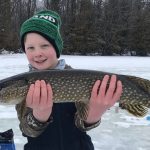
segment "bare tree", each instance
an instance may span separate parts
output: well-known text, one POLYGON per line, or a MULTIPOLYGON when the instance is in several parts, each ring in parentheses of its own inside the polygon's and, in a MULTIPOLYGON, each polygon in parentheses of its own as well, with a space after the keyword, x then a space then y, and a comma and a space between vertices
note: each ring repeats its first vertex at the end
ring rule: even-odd
POLYGON ((0 49, 5 48, 11 48, 10 37, 9 39, 10 35, 11 20, 10 5, 10 0, 1 0, 0 3, 0 49))
MULTIPOLYGON (((59 13, 62 19, 61 33, 63 37, 64 43, 64 48, 63 52, 67 54, 72 53, 79 53, 83 54, 92 53, 100 53, 103 55, 113 55, 113 53, 120 54, 124 53, 126 51, 136 51, 137 55, 147 55, 150 51, 150 4, 149 0, 43 0, 40 9, 50 9, 55 11, 59 13)), ((0 0, 0 48, 7 48, 16 49, 20 47, 19 38, 19 33, 20 27, 23 22, 34 14, 39 8, 37 5, 38 0, 0 0)))
POLYGON ((12 13, 11 18, 11 33, 13 42, 11 43, 13 44, 12 47, 16 49, 17 52, 17 48, 21 47, 20 46, 20 43, 19 38, 20 40, 19 34, 20 28, 23 22, 27 19, 33 15, 36 10, 36 0, 12 0, 11 3, 11 15, 12 13))

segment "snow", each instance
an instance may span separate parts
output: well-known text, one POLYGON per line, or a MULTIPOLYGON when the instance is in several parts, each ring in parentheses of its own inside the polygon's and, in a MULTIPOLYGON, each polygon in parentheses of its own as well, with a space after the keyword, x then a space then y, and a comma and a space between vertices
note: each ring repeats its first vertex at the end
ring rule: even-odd
MULTIPOLYGON (((102 118, 102 121, 100 126, 88 132, 90 135, 94 144, 96 150, 149 150, 150 144, 149 140, 150 134, 150 122, 149 118, 150 114, 149 112, 144 118, 137 118, 131 115, 124 110, 118 109, 118 105, 116 105, 106 112, 102 118)), ((142 77, 150 80, 150 57, 145 57, 115 56, 111 57, 101 56, 66 56, 62 55, 61 58, 64 58, 68 64, 70 64, 73 68, 82 69, 100 70, 102 71, 116 73, 121 74, 132 75, 142 77)), ((0 132, 7 130, 11 128, 13 129, 15 136, 14 134, 16 149, 18 150, 22 150, 25 142, 26 144, 26 139, 22 136, 19 128, 19 124, 14 106, 8 106, 0 105, 0 132)), ((0 66, 0 79, 1 79, 17 74, 28 71, 28 62, 24 54, 5 54, 0 56, 1 61, 0 66)))

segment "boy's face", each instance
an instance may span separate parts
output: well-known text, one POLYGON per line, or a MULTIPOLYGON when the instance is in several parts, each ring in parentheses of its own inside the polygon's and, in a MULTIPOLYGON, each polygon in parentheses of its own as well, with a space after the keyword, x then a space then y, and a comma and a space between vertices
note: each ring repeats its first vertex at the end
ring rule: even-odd
POLYGON ((24 43, 25 47, 25 51, 29 62, 33 67, 39 70, 42 70, 51 68, 51 69, 55 67, 57 65, 58 61, 56 54, 55 49, 52 44, 43 37, 40 35, 36 33, 27 33, 24 43))

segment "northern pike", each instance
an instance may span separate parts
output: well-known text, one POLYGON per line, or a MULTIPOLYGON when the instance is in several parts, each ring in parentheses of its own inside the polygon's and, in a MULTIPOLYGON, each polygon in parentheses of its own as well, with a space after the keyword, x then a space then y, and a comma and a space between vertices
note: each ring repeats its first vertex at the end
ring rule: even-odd
MULTIPOLYGON (((84 70, 72 69, 70 70, 51 70, 37 71, 27 72, 9 77, 0 81, 0 104, 17 104, 23 101, 27 94, 30 85, 37 80, 44 80, 52 86, 53 94, 53 99, 54 103, 75 102, 77 110, 81 117, 85 118, 87 114, 88 104, 90 99, 92 88, 96 80, 102 80, 105 75, 112 75, 112 73, 98 71, 90 70, 84 70)), ((117 79, 122 81, 123 87, 123 92, 121 97, 118 101, 121 108, 126 110, 135 116, 142 117, 146 115, 150 106, 150 82, 149 80, 133 76, 115 74, 117 75, 117 79)))

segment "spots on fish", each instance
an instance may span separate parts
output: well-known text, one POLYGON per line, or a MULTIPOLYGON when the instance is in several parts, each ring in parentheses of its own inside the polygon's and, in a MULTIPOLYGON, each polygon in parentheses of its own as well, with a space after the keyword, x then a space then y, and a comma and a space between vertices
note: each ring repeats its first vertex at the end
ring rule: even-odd
MULTIPOLYGON (((44 80, 52 86, 53 94, 53 98, 54 102, 78 102, 80 101, 86 104, 89 102, 90 96, 92 89, 93 86, 96 80, 102 80, 105 74, 108 74, 103 72, 95 71, 85 71, 81 70, 63 71, 57 70, 53 71, 43 71, 42 73, 37 71, 24 74, 22 80, 20 80, 20 76, 14 80, 9 82, 11 83, 9 84, 4 83, 0 83, 6 86, 2 88, 4 92, 0 91, 0 95, 1 97, 5 97, 5 101, 11 101, 11 98, 14 97, 19 99, 23 97, 27 93, 28 89, 23 87, 25 85, 28 87, 37 80, 44 80), (5 87, 9 86, 9 88, 5 87)), ((136 78, 138 77, 133 77, 118 75, 118 79, 122 81, 123 85, 123 92, 121 97, 119 101, 117 101, 123 105, 121 106, 125 105, 131 112, 135 112, 140 113, 141 111, 145 112, 143 107, 147 107, 150 108, 150 81, 144 79, 136 78)))

